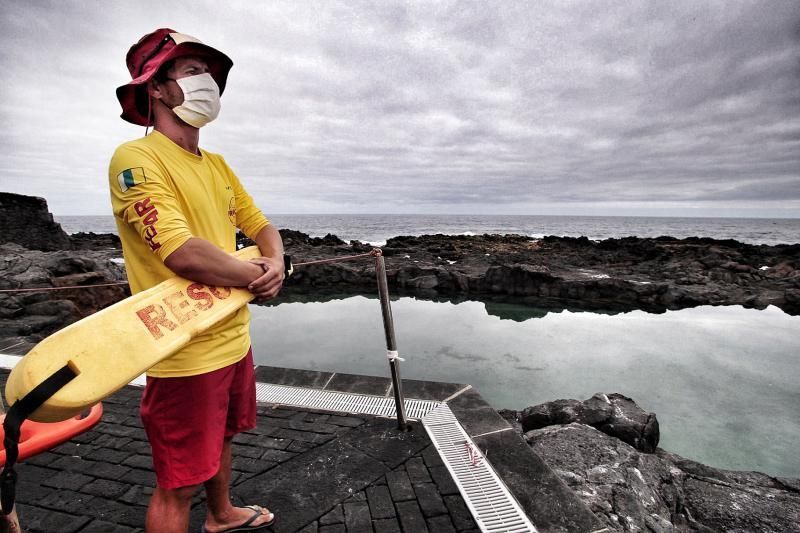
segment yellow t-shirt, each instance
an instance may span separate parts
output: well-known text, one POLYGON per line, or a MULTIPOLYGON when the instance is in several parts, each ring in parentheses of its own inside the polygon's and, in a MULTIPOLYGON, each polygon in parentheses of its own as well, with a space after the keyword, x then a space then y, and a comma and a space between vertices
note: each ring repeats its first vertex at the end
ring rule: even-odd
MULTIPOLYGON (((127 273, 132 294, 147 289, 175 275, 163 262, 167 257, 193 236, 205 239, 227 252, 234 252, 236 227, 253 239, 269 223, 221 156, 201 150, 201 156, 188 152, 159 132, 155 131, 146 137, 122 144, 114 153, 109 168, 109 181, 113 211, 122 244, 127 273)), ((250 345, 249 326, 249 311, 246 306, 195 338, 184 348, 151 368, 147 375, 158 377, 188 376, 209 372, 236 362, 245 356, 250 345)))

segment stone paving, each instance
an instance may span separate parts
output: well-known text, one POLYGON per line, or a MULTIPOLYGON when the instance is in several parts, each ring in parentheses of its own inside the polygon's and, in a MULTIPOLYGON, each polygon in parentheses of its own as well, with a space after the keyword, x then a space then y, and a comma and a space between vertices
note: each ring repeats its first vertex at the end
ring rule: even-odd
MULTIPOLYGON (((420 425, 407 434, 397 431, 395 421, 368 416, 357 416, 282 407, 258 406, 258 427, 234 439, 233 497, 237 504, 266 504, 278 517, 271 531, 312 533, 411 532, 470 532, 479 531, 445 466, 420 425)), ((155 483, 148 444, 137 412, 142 389, 128 386, 103 402, 103 419, 96 428, 44 453, 18 464, 18 511, 24 531, 48 533, 124 533, 142 531, 146 506, 155 483)), ((205 514, 204 496, 201 490, 193 503, 190 531, 199 531, 205 514)), ((7 370, 0 377, 3 388, 7 370)))

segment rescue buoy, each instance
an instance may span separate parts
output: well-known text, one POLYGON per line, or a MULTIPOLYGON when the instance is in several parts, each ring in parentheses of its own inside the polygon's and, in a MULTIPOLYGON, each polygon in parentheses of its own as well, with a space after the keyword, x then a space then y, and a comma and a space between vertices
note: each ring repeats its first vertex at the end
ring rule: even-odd
MULTIPOLYGON (((66 366, 75 375, 27 417, 35 422, 59 422, 75 416, 121 388, 159 362, 177 351, 197 335, 225 318, 252 300, 253 295, 244 288, 208 286, 176 276, 68 326, 44 339, 18 362, 8 377, 5 394, 8 405, 12 405, 66 366)), ((261 256, 258 246, 251 246, 233 253, 235 257, 245 260, 261 256)))

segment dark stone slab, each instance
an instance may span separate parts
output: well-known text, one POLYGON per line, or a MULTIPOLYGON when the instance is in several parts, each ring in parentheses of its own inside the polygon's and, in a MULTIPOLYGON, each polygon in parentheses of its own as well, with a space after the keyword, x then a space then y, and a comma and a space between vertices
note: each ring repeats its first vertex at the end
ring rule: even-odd
POLYGON ((397 430, 397 424, 395 420, 377 418, 367 421, 364 425, 341 436, 340 440, 353 446, 374 458, 380 460, 390 468, 394 468, 400 465, 427 446, 430 442, 424 429, 418 426, 412 431, 405 432, 397 430))
POLYGON ((298 414, 294 409, 290 409, 278 406, 257 406, 257 413, 266 417, 271 418, 292 418, 298 414))
POLYGON ((101 520, 108 521, 132 527, 139 527, 144 524, 146 511, 144 507, 127 505, 114 500, 95 497, 91 502, 91 505, 87 506, 81 510, 81 514, 87 515, 101 520))
POLYGON ((262 449, 266 449, 285 450, 290 445, 292 441, 288 439, 277 438, 265 436, 260 436, 243 434, 239 434, 234 440, 234 444, 250 445, 262 449))
POLYGON ((281 428, 277 430, 275 437, 290 439, 303 442, 307 442, 313 444, 322 444, 329 441, 335 437, 331 434, 323 434, 284 428, 281 428))
POLYGON ((325 388, 325 390, 384 396, 389 388, 391 382, 389 378, 372 376, 336 373, 325 388))
POLYGON ((432 444, 426 448, 422 451, 422 456, 427 467, 429 468, 437 466, 441 466, 444 464, 438 451, 432 444))
POLYGON ((333 524, 344 523, 344 515, 343 508, 341 504, 337 505, 330 511, 321 517, 320 516, 319 523, 321 525, 326 525, 333 524))
POLYGON ((413 486, 418 502, 424 516, 429 517, 445 514, 448 512, 436 486, 432 483, 421 483, 413 486))
POLYGON ((450 401, 448 405, 459 422, 470 436, 478 435, 494 431, 511 428, 510 424, 497 413, 481 396, 476 389, 472 388, 450 401))
POLYGON ((156 481, 154 472, 148 470, 132 469, 119 479, 122 481, 136 485, 151 487, 155 486, 156 481))
POLYGON ((399 502, 396 504, 399 521, 404 532, 424 533, 428 533, 428 529, 424 518, 416 501, 409 501, 405 502, 399 502))
POLYGON ((312 443, 299 441, 292 441, 290 445, 286 449, 291 452, 302 453, 307 451, 315 447, 316 445, 312 443))
MULTIPOLYGON (((254 446, 244 446, 240 445, 235 447, 232 451, 232 455, 236 457, 246 457, 252 459, 260 459, 265 454, 265 450, 254 446)), ((274 451, 269 449, 266 451, 274 451)))
POLYGON ((79 533, 132 533, 140 531, 142 529, 117 524, 101 520, 94 520, 88 525, 81 529, 79 533))
POLYGON ((50 478, 56 474, 57 470, 47 468, 32 464, 27 459, 24 463, 18 464, 15 468, 18 474, 18 479, 33 482, 41 483, 41 482, 50 478))
POLYGON ((355 427, 359 426, 364 423, 364 419, 353 416, 348 416, 332 415, 327 419, 327 423, 339 426, 346 427, 355 427))
POLYGON ((293 532, 313 521, 350 495, 362 489, 387 472, 387 466, 338 439, 309 451, 299 460, 286 462, 274 468, 269 475, 254 477, 236 486, 232 491, 242 498, 256 494, 265 501, 269 502, 270 509, 280 517, 273 528, 276 533, 293 532))
POLYGON ((366 490, 371 517, 374 519, 381 519, 392 518, 396 516, 395 510, 388 486, 369 486, 366 490))
POLYGON ((118 499, 123 502, 136 505, 147 506, 150 498, 153 492, 153 487, 146 487, 136 485, 128 487, 130 488, 121 496, 118 499))
POLYGON ((303 412, 302 421, 310 423, 326 423, 331 416, 330 414, 317 412, 303 412))
MULTIPOLYGON (((262 453, 260 458, 269 461, 273 461, 279 463, 289 460, 296 456, 297 454, 289 452, 278 450, 268 449, 262 453)), ((256 447, 255 451, 258 452, 259 451, 256 447)))
POLYGON ((593 514, 579 498, 530 448, 520 436, 511 430, 476 438, 475 442, 483 450, 488 450, 487 456, 492 465, 538 530, 542 532, 556 531, 585 532, 595 531, 604 527, 603 523, 593 514))
POLYGON ((430 531, 437 533, 457 533, 450 518, 448 515, 442 515, 427 519, 427 523, 430 531))
POLYGON ((258 366, 255 371, 256 381, 264 383, 268 383, 300 387, 317 388, 321 389, 327 382, 333 374, 332 372, 311 371, 307 370, 281 368, 263 365, 265 366, 258 366))
POLYGON ((423 483, 432 481, 427 469, 421 457, 415 457, 408 460, 405 465, 411 482, 414 483, 423 483))
MULTIPOLYGON (((402 392, 406 398, 427 400, 442 401, 466 387, 464 384, 441 382, 437 382, 407 379, 402 379, 402 392)), ((394 391, 390 390, 389 394, 392 395, 394 391)))
POLYGON ((472 516, 463 499, 460 495, 451 495, 443 497, 444 501, 454 525, 459 531, 475 527, 476 525, 472 516))
POLYGON ((93 478, 80 473, 65 471, 60 471, 51 478, 43 481, 42 485, 58 489, 67 489, 75 492, 93 480, 93 478))
POLYGON ((149 455, 131 455, 121 462, 122 465, 136 468, 145 469, 151 469, 153 466, 152 457, 149 455))
POLYGON ((396 502, 408 500, 413 500, 416 496, 407 474, 404 470, 397 470, 399 471, 390 472, 386 474, 387 483, 392 499, 396 502))
POLYGON ((125 494, 131 487, 127 484, 110 480, 100 479, 96 479, 83 487, 80 491, 88 494, 98 496, 110 498, 118 498, 125 494))
POLYGON ((439 466, 428 469, 437 486, 439 493, 443 495, 459 494, 459 491, 449 472, 445 466, 439 466))
POLYGON ((247 457, 233 457, 232 464, 232 470, 242 472, 253 474, 260 474, 274 467, 277 463, 269 461, 252 459, 247 457))
MULTIPOLYGON (((108 448, 102 448, 90 447, 90 449, 83 453, 82 456, 93 461, 103 461, 113 463, 121 463, 133 454, 130 450, 121 451, 108 448)), ((147 451, 149 452, 149 446, 147 451)))
POLYGON ((318 529, 318 533, 347 533, 346 529, 344 524, 336 524, 334 525, 322 526, 318 529))
POLYGON ((20 520, 26 531, 72 533, 80 530, 85 525, 91 521, 91 518, 84 516, 76 516, 52 510, 49 510, 36 507, 19 508, 18 513, 20 520))
POLYGON ((372 533, 372 527, 369 507, 366 502, 353 502, 343 504, 345 523, 348 533, 372 533))
POLYGON ((68 513, 74 513, 79 509, 84 509, 95 497, 70 490, 59 490, 46 493, 40 500, 29 500, 30 494, 26 492, 19 495, 25 497, 25 503, 34 504, 68 513))
POLYGON ((298 531, 297 533, 318 533, 318 526, 317 522, 314 522, 298 531))
POLYGON ((376 533, 401 533, 400 525, 396 518, 389 519, 382 519, 373 521, 373 528, 376 533))
POLYGON ((344 503, 359 502, 366 502, 367 500, 366 492, 362 490, 362 491, 357 492, 345 500, 344 503))

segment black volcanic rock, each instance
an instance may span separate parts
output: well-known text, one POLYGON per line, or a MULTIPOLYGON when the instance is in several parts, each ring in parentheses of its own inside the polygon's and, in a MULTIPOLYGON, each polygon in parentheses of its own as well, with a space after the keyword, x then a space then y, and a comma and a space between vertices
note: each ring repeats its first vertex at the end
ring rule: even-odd
POLYGON ((530 407, 522 411, 500 410, 501 414, 529 445, 608 527, 615 531, 691 532, 732 531, 797 531, 800 523, 800 480, 774 477, 759 473, 722 470, 690 460, 656 447, 658 442, 658 429, 655 414, 645 412, 631 399, 619 394, 596 394, 586 401, 560 400, 530 407))
POLYGON ((106 284, 125 281, 124 267, 111 259, 120 256, 119 250, 96 251, 61 251, 49 252, 27 249, 15 243, 0 244, 0 288, 7 292, 0 293, 0 337, 15 338, 21 343, 32 345, 51 333, 83 317, 93 313, 130 295, 127 285, 119 285, 74 289, 65 287, 106 284), (13 290, 42 288, 46 290, 34 292, 13 290))
POLYGON ((121 243, 120 239, 117 235, 109 233, 98 234, 93 232, 80 232, 69 235, 73 250, 96 250, 117 249, 121 250, 121 243))
MULTIPOLYGON (((547 237, 541 240, 514 235, 447 236, 428 235, 419 237, 401 236, 389 239, 383 249, 390 288, 394 292, 430 298, 467 298, 483 300, 500 299, 546 309, 568 308, 617 312, 641 309, 654 313, 702 305, 741 305, 758 309, 774 304, 792 314, 800 313, 798 295, 800 288, 800 245, 750 245, 731 240, 717 240, 702 238, 676 239, 670 237, 609 239, 597 242, 582 238, 547 237)), ((295 295, 333 291, 341 294, 375 292, 374 261, 366 259, 358 261, 297 268, 294 276, 285 286, 285 293, 295 295)), ((330 238, 315 240, 302 233, 283 230, 287 248, 295 263, 366 252, 369 247, 359 243, 342 244, 330 238)))
POLYGON ((0 243, 15 243, 30 249, 49 251, 71 249, 71 243, 69 237, 58 223, 54 222, 52 215, 48 210, 47 203, 43 198, 0 192, 0 243))
POLYGON ((632 399, 617 393, 609 394, 597 393, 587 400, 581 402, 577 400, 558 400, 526 408, 518 415, 523 433, 529 431, 557 424, 579 423, 589 425, 609 435, 620 439, 640 451, 651 453, 656 450, 660 436, 658 422, 655 413, 649 413, 641 409, 632 399))
POLYGON ((800 484, 798 480, 778 478, 755 472, 741 472, 718 469, 689 460, 661 449, 653 453, 642 453, 620 439, 608 435, 588 425, 574 422, 562 425, 552 425, 525 433, 525 438, 531 447, 587 505, 600 518, 613 530, 629 531, 678 532, 746 531, 781 532, 797 531, 800 522, 800 484))

